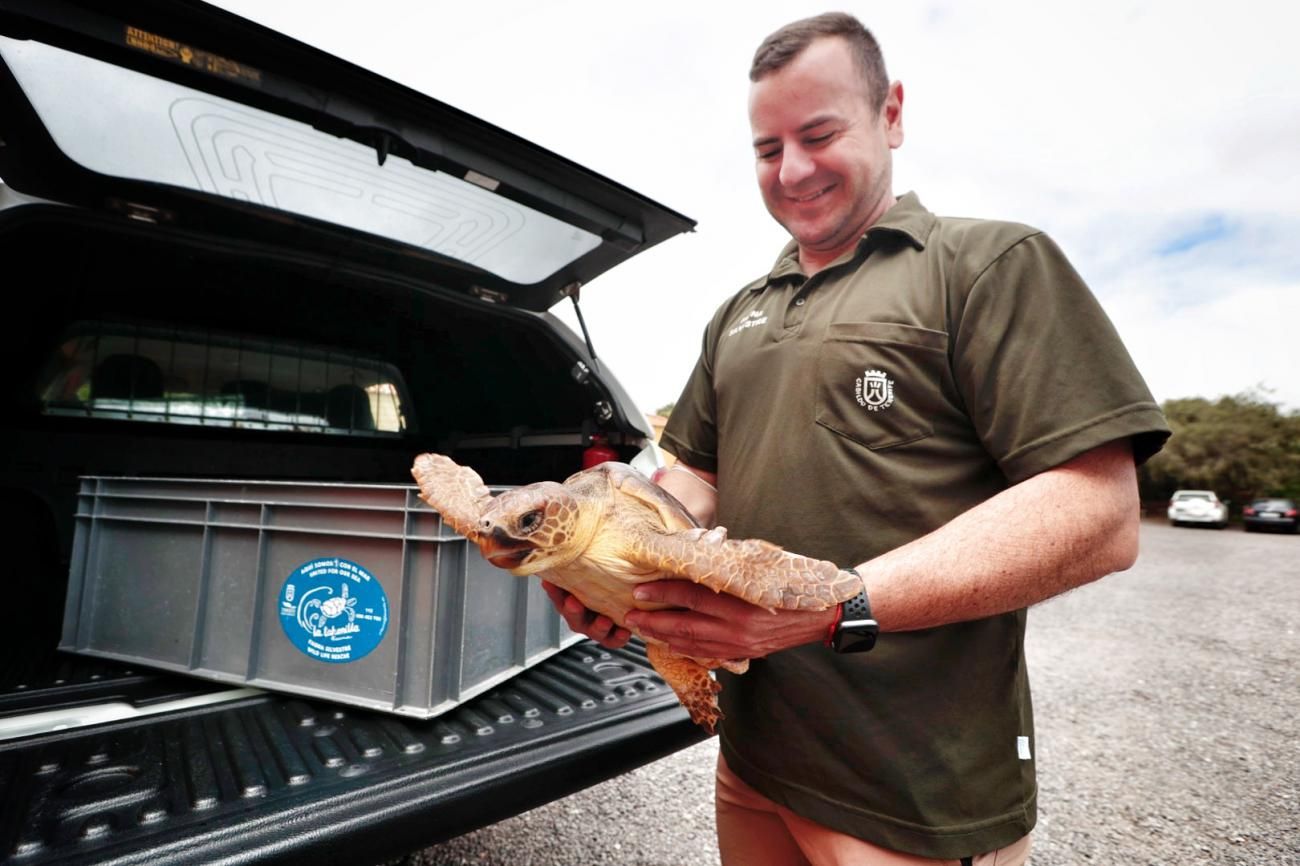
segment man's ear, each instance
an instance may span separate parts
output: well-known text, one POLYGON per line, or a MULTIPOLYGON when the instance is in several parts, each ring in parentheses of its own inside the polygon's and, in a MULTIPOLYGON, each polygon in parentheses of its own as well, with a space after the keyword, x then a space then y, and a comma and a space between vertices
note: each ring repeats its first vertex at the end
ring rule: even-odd
POLYGON ((890 84, 887 97, 881 110, 886 123, 886 134, 888 143, 891 149, 895 149, 901 146, 904 139, 903 116, 902 112, 904 95, 903 87, 900 81, 895 81, 890 84))

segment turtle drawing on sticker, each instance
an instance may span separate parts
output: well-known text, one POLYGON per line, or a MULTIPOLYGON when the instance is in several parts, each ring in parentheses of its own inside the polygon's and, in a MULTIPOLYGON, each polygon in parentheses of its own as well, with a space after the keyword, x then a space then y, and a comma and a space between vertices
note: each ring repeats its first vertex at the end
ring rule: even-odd
POLYGON ((298 621, 304 628, 313 633, 318 632, 326 623, 346 614, 349 624, 354 623, 356 618, 355 610, 357 602, 356 597, 350 597, 348 585, 345 581, 338 595, 333 595, 334 589, 328 586, 317 587, 304 593, 298 607, 298 621), (322 599, 320 593, 329 593, 330 597, 322 599))

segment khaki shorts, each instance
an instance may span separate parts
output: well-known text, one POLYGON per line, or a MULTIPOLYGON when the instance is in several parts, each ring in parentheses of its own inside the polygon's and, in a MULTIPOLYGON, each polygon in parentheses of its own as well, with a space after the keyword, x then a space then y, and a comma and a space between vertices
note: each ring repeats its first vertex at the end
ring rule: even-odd
POLYGON ((969 860, 936 860, 888 850, 805 819, 765 797, 736 776, 719 753, 717 768, 716 801, 717 830, 721 859, 724 866, 942 866, 1022 866, 1027 862, 1030 846, 1029 835, 1004 848, 975 856, 969 860))

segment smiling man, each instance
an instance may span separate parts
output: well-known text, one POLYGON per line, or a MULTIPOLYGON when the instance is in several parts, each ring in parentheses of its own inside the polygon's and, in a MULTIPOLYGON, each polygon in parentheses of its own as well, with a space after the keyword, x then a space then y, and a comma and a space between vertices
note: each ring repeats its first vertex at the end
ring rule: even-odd
MULTIPOLYGON (((843 39, 821 39, 754 82, 749 100, 759 187, 769 212, 798 242, 801 268, 811 276, 855 246, 867 229, 895 204, 892 188, 891 150, 903 144, 902 84, 883 85, 883 62, 877 66, 882 78, 879 86, 871 82, 871 70, 855 68, 856 60, 843 39)), ((765 61, 765 67, 774 64, 776 57, 765 61)))
MULTIPOLYGON (((877 42, 854 17, 836 13, 792 23, 763 41, 752 62, 749 110, 757 178, 768 211, 792 236, 769 273, 745 286, 719 309, 705 330, 701 355, 662 437, 680 462, 660 481, 703 521, 857 569, 864 591, 837 611, 771 613, 680 580, 640 586, 637 598, 671 610, 633 611, 627 621, 686 656, 756 659, 745 677, 725 677, 717 797, 718 842, 725 864, 1023 864, 1036 816, 1033 722, 1023 644, 1028 606, 1132 565, 1137 552, 1138 507, 1135 465, 1157 451, 1169 433, 1163 416, 1099 305, 1054 243, 1039 231, 1020 224, 935 217, 913 195, 893 195, 892 151, 903 144, 903 87, 888 80, 877 42)), ((628 636, 552 588, 552 596, 572 627, 615 646, 628 636)))

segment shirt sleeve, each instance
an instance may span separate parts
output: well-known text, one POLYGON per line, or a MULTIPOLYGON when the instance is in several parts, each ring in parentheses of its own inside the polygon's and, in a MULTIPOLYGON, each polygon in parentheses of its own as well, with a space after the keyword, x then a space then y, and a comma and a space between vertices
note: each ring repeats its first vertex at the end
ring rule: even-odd
POLYGON ((1130 436, 1139 463, 1158 451, 1170 433, 1163 415, 1104 310, 1054 242, 1040 232, 1017 241, 974 277, 955 331, 953 370, 956 384, 983 445, 1013 483, 1060 464, 1092 448, 1130 436))
POLYGON ((714 326, 712 322, 705 331, 700 355, 686 384, 668 419, 661 437, 661 444, 680 461, 692 467, 715 473, 718 465, 717 452, 716 399, 713 383, 713 354, 711 350, 714 326))

